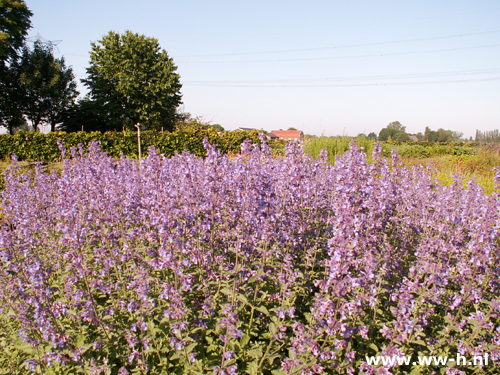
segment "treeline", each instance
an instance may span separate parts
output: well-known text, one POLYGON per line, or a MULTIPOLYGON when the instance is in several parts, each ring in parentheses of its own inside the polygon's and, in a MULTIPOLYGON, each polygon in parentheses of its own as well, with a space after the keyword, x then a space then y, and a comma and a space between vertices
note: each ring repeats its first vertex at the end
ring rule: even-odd
MULTIPOLYGON (((428 127, 426 127, 424 133, 411 134, 406 132, 406 127, 402 125, 398 120, 394 122, 392 122, 381 130, 378 136, 374 133, 370 133, 366 138, 382 141, 389 141, 406 142, 410 141, 415 142, 437 142, 441 143, 458 142, 473 142, 487 143, 496 142, 500 142, 500 134, 499 130, 487 131, 481 132, 483 131, 476 130, 476 135, 474 141, 471 136, 469 139, 463 137, 463 133, 458 131, 448 130, 441 128, 437 130, 432 130, 428 127)), ((365 136, 361 134, 357 136, 365 136)))
POLYGON ((53 45, 49 42, 43 42, 40 38, 30 47, 26 42, 27 31, 31 26, 30 18, 32 14, 23 1, 13 0, 2 0, 0 4, 0 15, 2 20, 0 31, 0 126, 4 127, 10 134, 20 129, 38 131, 41 124, 50 124, 51 130, 56 130, 56 125, 60 123, 66 111, 74 102, 78 94, 74 75, 71 67, 66 67, 64 57, 55 58, 53 54, 53 45))
POLYGON ((65 65, 64 56, 58 59, 53 56, 53 44, 38 39, 31 47, 26 40, 27 32, 30 28, 32 14, 23 0, 1 0, 0 5, 0 124, 10 135, 19 129, 39 131, 41 124, 50 124, 50 131, 63 130, 69 132, 85 130, 92 131, 133 130, 139 123, 142 130, 174 130, 175 124, 182 121, 183 114, 178 111, 182 101, 180 78, 173 61, 155 39, 127 31, 123 35, 111 31, 99 41, 91 44, 90 63, 86 78, 81 80, 90 92, 77 101, 78 93, 73 70, 65 65))
POLYGON ((423 134, 421 132, 414 134, 406 133, 406 127, 402 125, 398 120, 394 122, 392 122, 381 130, 377 138, 380 141, 391 141, 406 142, 410 141, 417 142, 456 142, 463 141, 462 137, 464 133, 455 131, 442 129, 432 130, 427 126, 423 134))
POLYGON ((483 131, 476 130, 476 134, 475 139, 476 142, 489 143, 499 143, 500 141, 500 134, 499 130, 486 131, 482 132, 483 131))

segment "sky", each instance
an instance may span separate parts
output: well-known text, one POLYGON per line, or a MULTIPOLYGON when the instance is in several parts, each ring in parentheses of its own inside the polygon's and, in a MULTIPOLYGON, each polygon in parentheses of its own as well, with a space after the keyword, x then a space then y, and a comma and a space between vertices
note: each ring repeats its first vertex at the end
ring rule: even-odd
MULTIPOLYGON (((465 137, 474 137, 476 130, 487 131, 500 128, 500 1, 496 0, 364 0, 314 0, 302 1, 286 0, 221 1, 199 0, 25 0, 33 15, 28 37, 52 41, 58 45, 54 50, 56 57, 64 56, 66 63, 72 67, 78 81, 86 77, 92 41, 97 44, 109 31, 123 33, 127 30, 157 39, 177 66, 182 88, 183 111, 229 130, 243 127, 270 130, 297 128, 308 134, 331 136, 376 133, 393 121, 399 121, 409 133, 424 132, 427 126, 433 130, 440 128, 463 132, 465 137)), ((87 89, 79 82, 79 91, 84 95, 87 89)))

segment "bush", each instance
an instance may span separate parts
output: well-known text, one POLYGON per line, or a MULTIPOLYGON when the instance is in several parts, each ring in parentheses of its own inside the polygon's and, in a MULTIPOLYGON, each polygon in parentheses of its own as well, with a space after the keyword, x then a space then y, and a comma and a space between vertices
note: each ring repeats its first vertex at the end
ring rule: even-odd
POLYGON ((266 146, 252 148, 247 140, 240 155, 228 157, 206 144, 206 159, 187 153, 167 158, 160 156, 153 147, 141 165, 130 159, 113 159, 91 144, 88 154, 74 150, 71 157, 65 160, 62 174, 46 174, 38 167, 34 176, 8 172, 0 202, 4 217, 0 229, 0 371, 11 374, 25 373, 27 369, 44 373, 127 374, 132 373, 155 374, 356 374, 456 373, 455 368, 466 374, 497 374, 500 369, 500 294, 499 251, 500 202, 498 193, 487 196, 476 184, 441 186, 422 168, 401 168, 394 154, 392 167, 376 144, 371 165, 355 144, 331 166, 325 153, 315 160, 290 143, 283 158, 273 158, 266 146), (489 366, 460 366, 368 365, 366 355, 456 356, 457 351, 467 357, 490 354, 489 366))
MULTIPOLYGON (((137 132, 77 132, 73 133, 57 132, 46 134, 20 131, 14 135, 0 134, 0 160, 10 160, 12 154, 16 154, 18 161, 39 161, 52 162, 61 160, 61 154, 57 142, 59 138, 67 148, 76 147, 80 144, 86 149, 91 141, 100 141, 102 150, 112 157, 119 157, 122 153, 128 158, 138 158, 138 147, 137 132)), ((198 127, 171 133, 167 132, 145 131, 141 132, 141 146, 144 151, 151 146, 168 156, 173 156, 176 152, 181 153, 185 150, 198 156, 204 156, 206 151, 203 146, 203 140, 206 136, 213 143, 218 144, 219 149, 225 153, 229 151, 235 153, 239 153, 241 143, 247 138, 260 145, 259 131, 253 131, 249 132, 241 131, 219 133, 206 127, 205 129, 198 127)), ((285 146, 281 142, 270 144, 277 147, 277 151, 285 146)))

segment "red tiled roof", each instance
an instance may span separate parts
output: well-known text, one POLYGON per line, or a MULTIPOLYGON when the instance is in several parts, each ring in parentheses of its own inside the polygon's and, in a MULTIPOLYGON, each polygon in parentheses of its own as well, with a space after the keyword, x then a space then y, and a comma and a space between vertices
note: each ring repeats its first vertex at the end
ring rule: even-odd
POLYGON ((303 135, 302 131, 298 130, 274 130, 270 132, 280 138, 291 138, 300 139, 303 135))

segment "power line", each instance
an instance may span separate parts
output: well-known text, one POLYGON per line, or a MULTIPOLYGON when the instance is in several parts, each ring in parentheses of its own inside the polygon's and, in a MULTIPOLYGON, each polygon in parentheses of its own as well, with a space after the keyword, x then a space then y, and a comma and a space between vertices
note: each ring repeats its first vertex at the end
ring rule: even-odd
POLYGON ((304 61, 335 60, 334 59, 362 58, 373 57, 381 57, 405 55, 428 53, 445 52, 455 51, 476 49, 496 47, 500 46, 500 44, 489 44, 491 45, 471 46, 467 47, 445 48, 429 50, 425 50, 405 52, 382 53, 358 55, 349 55, 328 57, 308 58, 275 59, 265 60, 247 60, 225 61, 181 61, 176 63, 187 64, 222 64, 245 63, 258 63, 281 62, 304 61))
POLYGON ((172 39, 172 41, 179 42, 202 41, 207 41, 250 38, 261 37, 267 37, 277 35, 281 35, 304 34, 308 32, 318 32, 338 30, 357 29, 368 26, 368 27, 403 23, 406 24, 424 20, 446 18, 460 16, 471 16, 472 14, 487 13, 485 12, 491 13, 491 11, 484 11, 480 11, 463 13, 442 15, 407 19, 402 19, 390 22, 381 22, 357 24, 352 24, 348 26, 330 28, 312 29, 306 29, 290 31, 272 32, 242 35, 226 35, 217 37, 187 38, 180 39, 178 38, 172 39))
POLYGON ((236 87, 259 88, 303 88, 336 87, 356 87, 379 86, 405 86, 410 85, 433 84, 446 84, 453 83, 476 82, 483 82, 500 80, 500 76, 495 77, 480 79, 471 79, 449 80, 419 81, 421 82, 399 82, 377 83, 342 84, 309 85, 263 85, 225 84, 184 84, 184 86, 213 87, 236 87))
POLYGON ((216 54, 200 55, 193 55, 177 56, 177 58, 206 57, 238 56, 249 55, 296 52, 313 51, 336 49, 363 47, 372 46, 393 44, 413 42, 457 38, 469 36, 496 33, 500 32, 500 28, 495 30, 492 30, 476 32, 456 34, 451 35, 426 37, 400 40, 383 42, 365 43, 324 47, 310 48, 300 49, 278 50, 236 53, 216 54))
POLYGON ((491 73, 496 74, 500 74, 500 68, 488 68, 486 69, 479 69, 456 71, 446 71, 423 73, 416 73, 392 75, 366 76, 337 77, 305 79, 289 79, 267 80, 249 80, 227 81, 195 81, 189 83, 194 83, 198 82, 203 83, 219 83, 223 82, 228 83, 271 83, 294 82, 328 81, 329 80, 343 81, 356 80, 388 79, 409 78, 425 78, 435 76, 465 75, 476 74, 486 74, 491 73))
POLYGON ((190 86, 206 86, 229 87, 335 87, 358 86, 384 86, 441 83, 476 82, 491 81, 500 79, 500 68, 492 68, 488 69, 482 69, 459 71, 393 75, 371 76, 345 77, 328 78, 300 79, 267 80, 239 81, 200 81, 184 82, 183 85, 190 86), (483 74, 494 75, 488 77, 478 78, 434 79, 437 78, 448 78, 478 75, 485 75, 483 74), (408 79, 433 79, 435 80, 417 81, 408 81, 408 79), (376 83, 366 82, 369 81, 378 81, 383 80, 386 82, 376 83), (407 80, 399 82, 396 80, 407 80), (390 82, 395 80, 396 82, 390 82))

